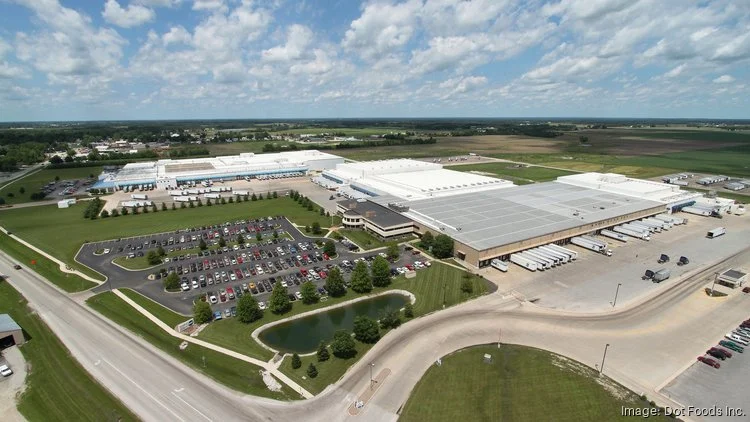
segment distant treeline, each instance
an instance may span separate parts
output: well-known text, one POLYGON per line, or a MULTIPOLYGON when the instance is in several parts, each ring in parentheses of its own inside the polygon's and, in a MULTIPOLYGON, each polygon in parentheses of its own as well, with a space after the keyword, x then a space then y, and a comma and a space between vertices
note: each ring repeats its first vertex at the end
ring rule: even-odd
POLYGON ((328 145, 324 144, 312 144, 300 145, 295 143, 289 144, 275 144, 269 143, 264 145, 263 152, 276 152, 294 150, 307 150, 311 149, 320 150, 337 150, 361 148, 388 146, 423 145, 426 144, 434 144, 438 141, 432 138, 389 139, 374 141, 354 141, 328 145))
POLYGON ((20 165, 30 165, 44 160, 44 154, 48 147, 47 145, 34 142, 26 142, 21 144, 17 144, 5 145, 0 147, 0 171, 8 172, 17 170, 20 165))
POLYGON ((497 135, 521 135, 533 137, 552 138, 563 135, 563 131, 575 130, 575 126, 569 126, 541 124, 537 125, 508 125, 492 126, 490 128, 459 130, 450 132, 452 136, 497 135))

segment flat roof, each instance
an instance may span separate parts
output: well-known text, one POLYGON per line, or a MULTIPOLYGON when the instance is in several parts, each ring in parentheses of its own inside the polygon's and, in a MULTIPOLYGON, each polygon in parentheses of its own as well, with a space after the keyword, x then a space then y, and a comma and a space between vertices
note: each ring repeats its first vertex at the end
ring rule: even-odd
POLYGON ((380 205, 368 200, 347 200, 336 203, 349 210, 343 213, 348 216, 359 215, 366 219, 383 228, 407 224, 412 222, 412 220, 386 207, 380 205))
POLYGON ((0 332, 5 332, 19 330, 23 329, 11 318, 9 314, 0 314, 0 332))
POLYGON ((498 189, 443 197, 401 202, 410 208, 405 215, 438 231, 446 233, 458 241, 478 250, 485 250, 600 221, 656 207, 663 207, 663 203, 557 182, 548 182, 521 186, 510 189, 498 189))

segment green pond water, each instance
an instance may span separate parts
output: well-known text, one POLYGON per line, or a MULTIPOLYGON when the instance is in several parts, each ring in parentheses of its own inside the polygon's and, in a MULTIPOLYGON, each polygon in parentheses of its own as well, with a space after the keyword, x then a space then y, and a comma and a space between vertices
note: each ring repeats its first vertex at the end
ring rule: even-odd
POLYGON ((332 339, 335 332, 342 329, 349 331, 353 330, 353 321, 356 316, 365 315, 376 319, 380 317, 384 311, 401 309, 410 299, 402 294, 393 293, 364 300, 345 306, 290 321, 274 326, 262 331, 259 335, 259 339, 267 345, 282 352, 297 353, 308 353, 316 351, 320 342, 324 341, 328 342, 332 339))

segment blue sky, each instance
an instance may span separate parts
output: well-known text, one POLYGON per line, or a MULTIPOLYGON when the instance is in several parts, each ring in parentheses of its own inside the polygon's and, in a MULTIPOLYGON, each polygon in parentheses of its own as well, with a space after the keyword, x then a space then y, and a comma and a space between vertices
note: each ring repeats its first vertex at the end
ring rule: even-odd
POLYGON ((664 117, 750 118, 750 2, 729 0, 379 0, 362 2, 341 0, 0 0, 0 121, 234 118, 380 117, 664 117))

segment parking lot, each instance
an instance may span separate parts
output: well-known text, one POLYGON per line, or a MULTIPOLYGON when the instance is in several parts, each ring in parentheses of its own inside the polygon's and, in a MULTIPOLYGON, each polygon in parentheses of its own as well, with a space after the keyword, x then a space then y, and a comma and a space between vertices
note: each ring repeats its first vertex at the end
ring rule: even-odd
MULTIPOLYGON (((346 282, 354 265, 360 258, 369 263, 380 251, 358 254, 341 243, 336 242, 337 256, 328 258, 316 241, 327 239, 308 237, 295 228, 287 219, 280 216, 273 216, 262 219, 228 222, 218 225, 188 228, 174 232, 97 242, 84 245, 78 255, 77 260, 107 275, 109 281, 95 291, 129 287, 182 314, 191 315, 194 301, 202 297, 212 303, 212 310, 224 313, 236 305, 236 300, 244 294, 252 294, 261 304, 267 302, 273 284, 278 280, 289 289, 290 300, 298 300, 299 285, 309 280, 314 282, 323 297, 326 293, 323 286, 331 268, 339 266, 346 282), (141 257, 160 246, 169 254, 186 252, 147 270, 131 271, 111 262, 118 257, 141 257), (163 280, 171 270, 180 276, 182 287, 180 292, 165 292, 163 286, 163 280), (247 239, 245 244, 235 244, 236 234, 242 234, 247 239), (202 238, 209 247, 207 251, 200 251, 197 246, 202 238), (222 248, 218 248, 219 237, 223 237, 228 244, 222 248), (280 235, 276 240, 273 236, 274 230, 280 235), (259 232, 262 241, 255 240, 259 232), (149 281, 149 275, 157 277, 149 281)), ((400 258, 391 264, 395 276, 399 268, 414 265, 421 257, 403 249, 400 258)))

